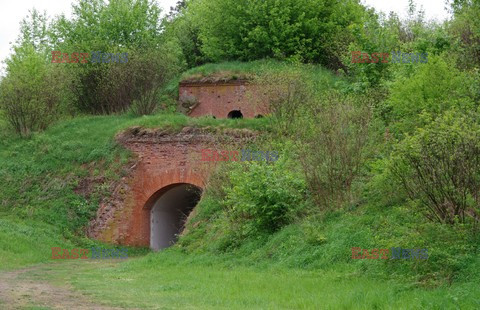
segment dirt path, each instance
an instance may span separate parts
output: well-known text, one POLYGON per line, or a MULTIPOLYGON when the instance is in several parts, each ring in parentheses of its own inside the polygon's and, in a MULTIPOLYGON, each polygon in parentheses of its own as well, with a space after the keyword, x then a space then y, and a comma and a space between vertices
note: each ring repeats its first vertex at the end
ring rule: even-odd
MULTIPOLYGON (((69 263, 39 265, 32 267, 9 272, 0 273, 0 309, 34 309, 38 310, 43 309, 97 309, 101 310, 120 309, 95 302, 90 297, 73 290, 67 279, 61 277, 59 282, 55 276, 55 284, 48 280, 50 275, 67 270, 77 270, 82 267, 76 262, 69 263)), ((93 264, 90 262, 82 261, 82 264, 93 264)), ((116 263, 112 262, 112 265, 116 263)))

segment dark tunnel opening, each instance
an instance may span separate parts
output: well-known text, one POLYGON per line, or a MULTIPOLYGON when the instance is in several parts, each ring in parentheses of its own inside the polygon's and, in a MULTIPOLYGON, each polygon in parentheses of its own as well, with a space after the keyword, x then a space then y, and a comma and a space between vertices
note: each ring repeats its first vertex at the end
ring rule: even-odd
POLYGON ((186 220, 191 212, 195 207, 200 199, 202 191, 199 187, 189 184, 179 184, 170 188, 155 201, 151 210, 150 221, 151 223, 150 248, 156 251, 169 247, 175 243, 185 227, 186 220))
POLYGON ((242 115, 241 111, 237 110, 234 110, 228 113, 228 118, 231 119, 242 119, 243 117, 243 113, 242 115))

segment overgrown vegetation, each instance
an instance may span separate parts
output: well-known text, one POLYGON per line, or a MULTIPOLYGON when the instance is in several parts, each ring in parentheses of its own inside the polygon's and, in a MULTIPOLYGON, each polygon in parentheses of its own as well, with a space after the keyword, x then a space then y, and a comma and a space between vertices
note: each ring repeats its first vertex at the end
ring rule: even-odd
MULTIPOLYGON (((7 227, 23 227, 23 225, 10 222, 12 218, 30 223, 37 221, 45 224, 42 229, 31 227, 31 235, 38 233, 39 238, 48 237, 42 242, 67 239, 60 244, 74 242, 83 243, 86 225, 95 214, 101 198, 110 196, 113 183, 125 174, 124 168, 128 162, 129 153, 115 143, 114 137, 117 132, 133 126, 162 127, 173 132, 179 131, 186 126, 211 126, 214 120, 208 118, 190 119, 182 115, 160 115, 137 118, 132 116, 97 116, 81 117, 61 122, 42 133, 36 133, 28 140, 13 136, 11 131, 3 131, 0 140, 0 175, 2 182, 0 189, 0 215, 6 219, 1 225, 7 232, 7 227), (45 235, 45 231, 49 231, 49 227, 54 227, 51 234, 45 235)), ((265 120, 250 120, 246 122, 223 122, 223 126, 216 122, 216 126, 227 128, 250 128, 256 130, 269 130, 265 120)), ((0 238, 0 250, 13 252, 6 256, 10 259, 20 258, 24 252, 16 249, 11 237, 0 238)), ((49 259, 48 249, 44 248, 34 260, 24 262, 35 262, 49 259)), ((17 230, 13 228, 12 235, 17 230)))
MULTIPOLYGON (((154 1, 140 0, 91 1, 81 0, 74 6, 73 18, 57 17, 49 24, 45 16, 35 11, 22 23, 22 32, 7 63, 6 75, 0 82, 0 180, 0 251, 9 261, 25 253, 29 255, 18 263, 7 263, 7 269, 48 259, 44 252, 35 257, 27 236, 39 233, 38 243, 80 244, 92 242, 83 238, 85 226, 95 214, 100 197, 108 196, 112 182, 121 177, 130 155, 113 141, 115 133, 132 126, 161 127, 175 132, 185 126, 238 127, 261 130, 264 134, 251 148, 279 151, 279 162, 241 162, 218 166, 179 242, 170 253, 150 255, 120 270, 127 275, 165 256, 214 264, 307 269, 334 272, 346 278, 360 275, 385 281, 399 281, 399 289, 434 287, 440 292, 456 287, 453 300, 478 293, 479 271, 480 112, 479 7, 477 1, 452 1, 452 20, 442 23, 428 22, 412 1, 406 21, 391 13, 388 17, 360 5, 357 1, 338 2, 326 0, 253 1, 205 0, 182 1, 162 20, 159 7, 154 1), (262 119, 240 120, 190 119, 175 112, 179 80, 203 80, 214 81, 248 79, 262 89, 258 96, 270 105, 271 115, 262 119), (350 248, 387 249, 394 247, 428 249, 429 260, 353 260, 350 248), (129 52, 128 67, 121 63, 49 63, 52 49, 64 52, 129 52), (351 63, 351 51, 428 53, 428 63, 351 63), (77 187, 87 178, 96 186, 86 196, 77 187), (19 251, 9 244, 18 238, 22 247, 19 251), (53 83, 60 76, 65 83, 53 83)), ((188 98, 185 108, 199 103, 188 98)), ((381 307, 373 300, 370 308, 381 307)))
POLYGON ((479 198, 480 181, 479 170, 479 157, 480 128, 476 119, 466 116, 449 113, 431 122, 427 127, 418 130, 416 134, 403 140, 399 145, 397 150, 392 157, 392 172, 401 183, 411 199, 421 208, 428 208, 428 218, 446 224, 465 223, 472 219, 476 225, 480 219, 479 198))

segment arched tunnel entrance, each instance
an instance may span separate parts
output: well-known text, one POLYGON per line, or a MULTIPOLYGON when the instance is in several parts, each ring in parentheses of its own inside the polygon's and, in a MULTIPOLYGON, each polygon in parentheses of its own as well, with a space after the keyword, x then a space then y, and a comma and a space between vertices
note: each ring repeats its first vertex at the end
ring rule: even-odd
POLYGON ((154 201, 150 213, 150 248, 156 251, 166 248, 174 244, 183 230, 188 216, 197 204, 200 199, 202 192, 201 188, 191 184, 175 184, 161 190, 162 194, 154 201))
POLYGON ((206 133, 205 128, 194 128, 186 127, 180 133, 172 134, 165 134, 164 129, 145 129, 138 127, 133 127, 116 136, 117 142, 132 151, 135 155, 132 167, 128 162, 128 175, 118 180, 110 198, 101 202, 95 218, 91 221, 87 232, 89 237, 108 243, 138 247, 150 247, 154 250, 162 249, 172 245, 178 240, 178 235, 182 234, 185 224, 185 220, 195 208, 202 192, 217 164, 213 162, 204 162, 200 160, 202 149, 208 149, 218 145, 231 142, 233 137, 241 145, 256 139, 257 133, 231 130, 227 133, 211 135, 206 133))

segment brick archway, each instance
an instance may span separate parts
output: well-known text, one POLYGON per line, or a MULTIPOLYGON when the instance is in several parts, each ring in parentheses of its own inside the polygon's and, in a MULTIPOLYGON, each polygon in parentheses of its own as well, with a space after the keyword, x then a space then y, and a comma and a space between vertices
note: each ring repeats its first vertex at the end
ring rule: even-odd
POLYGON ((150 246, 150 234, 151 230, 150 221, 150 211, 156 201, 160 197, 174 185, 183 184, 191 184, 203 190, 204 184, 204 180, 200 175, 194 174, 191 170, 179 169, 171 169, 158 174, 147 167, 143 167, 142 171, 139 175, 139 179, 136 186, 133 189, 135 202, 131 216, 131 224, 123 242, 124 244, 140 246, 150 246))
POLYGON ((160 130, 144 129, 137 127, 117 135, 117 141, 135 154, 135 161, 131 162, 126 174, 115 186, 110 197, 101 203, 95 219, 91 221, 87 232, 89 237, 109 243, 133 246, 149 247, 151 230, 150 217, 150 210, 155 202, 172 186, 180 184, 188 184, 203 190, 211 172, 217 163, 201 161, 201 149, 210 148, 223 139, 231 143, 232 137, 240 141, 247 140, 255 138, 255 133, 247 131, 230 131, 229 135, 214 136, 200 129, 186 128, 180 133, 170 134, 160 130))

